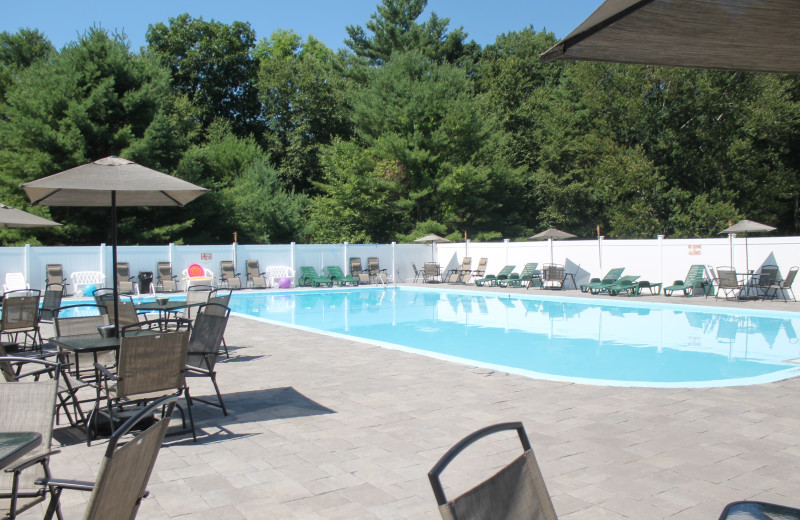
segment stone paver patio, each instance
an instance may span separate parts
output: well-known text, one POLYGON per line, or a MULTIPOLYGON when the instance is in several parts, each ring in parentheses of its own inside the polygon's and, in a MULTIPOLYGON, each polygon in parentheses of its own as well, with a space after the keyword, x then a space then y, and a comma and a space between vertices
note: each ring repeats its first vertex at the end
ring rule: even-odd
MULTIPOLYGON (((231 415, 200 404, 194 408, 200 431, 197 444, 188 435, 169 437, 159 457, 138 519, 439 519, 426 472, 451 445, 476 429, 496 422, 522 420, 529 434, 560 519, 715 519, 727 502, 750 498, 800 506, 800 379, 755 386, 702 389, 619 388, 549 382, 449 362, 235 317, 231 318, 226 337, 232 356, 218 365, 219 380, 231 415)), ((447 489, 460 492, 515 456, 520 448, 513 434, 473 447, 443 474, 447 489)), ((101 440, 88 448, 69 428, 57 427, 56 438, 65 444, 51 462, 55 476, 93 480, 106 444, 101 440)), ((88 494, 72 492, 62 496, 65 518, 81 518, 88 494)), ((800 303, 766 302, 752 305, 780 311, 800 311, 800 303)), ((713 299, 644 297, 637 299, 708 305, 713 299)), ((192 395, 210 395, 213 388, 202 379, 191 379, 192 395)), ((40 518, 38 511, 21 518, 40 518)))

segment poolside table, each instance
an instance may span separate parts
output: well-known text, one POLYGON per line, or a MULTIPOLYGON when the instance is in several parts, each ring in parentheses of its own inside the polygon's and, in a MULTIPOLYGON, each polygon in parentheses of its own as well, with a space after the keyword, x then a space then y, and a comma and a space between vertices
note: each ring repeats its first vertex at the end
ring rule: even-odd
MULTIPOLYGON (((59 348, 74 353, 75 365, 72 372, 76 374, 80 374, 80 368, 79 364, 80 354, 93 354, 95 363, 97 360, 97 354, 103 352, 118 351, 120 344, 120 337, 104 337, 98 333, 96 334, 86 334, 52 337, 48 340, 59 348)), ((161 332, 154 330, 145 329, 128 331, 126 335, 130 336, 156 334, 161 332)))
POLYGON ((41 433, 35 432, 0 432, 0 470, 8 466, 41 444, 42 438, 41 433))

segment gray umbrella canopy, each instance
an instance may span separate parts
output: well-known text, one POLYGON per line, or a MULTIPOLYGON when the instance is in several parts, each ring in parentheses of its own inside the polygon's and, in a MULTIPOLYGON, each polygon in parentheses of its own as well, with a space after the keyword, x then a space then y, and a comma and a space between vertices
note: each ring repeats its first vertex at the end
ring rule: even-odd
POLYGON ((800 40, 798 32, 800 25, 800 11, 796 0, 606 0, 595 12, 565 38, 540 56, 542 60, 584 60, 730 70, 794 73, 800 72, 800 40))
POLYGON ((86 164, 40 179, 23 184, 23 189, 34 205, 97 207, 128 206, 183 206, 209 190, 172 176, 159 172, 122 158, 112 156, 86 164), (112 203, 112 193, 117 200, 112 203))
MULTIPOLYGON (((759 232, 767 232, 775 230, 776 228, 768 225, 745 219, 719 232, 719 234, 744 234, 745 239, 746 257, 746 268, 749 273, 749 251, 747 241, 747 237, 748 233, 759 232)), ((733 263, 732 254, 732 249, 731 252, 731 263, 733 263)))
MULTIPOLYGON (((183 206, 209 190, 177 178, 140 165, 127 159, 111 156, 40 179, 23 184, 23 189, 34 205, 96 207, 112 207, 112 261, 115 270, 117 262, 117 229, 116 210, 117 206, 183 206)), ((114 313, 115 323, 118 328, 118 298, 115 297, 114 313)), ((113 289, 116 297, 118 290, 117 277, 113 276, 113 289)))
POLYGON ((438 235, 434 234, 430 234, 414 240, 415 243, 428 243, 432 244, 431 249, 431 260, 434 260, 434 244, 439 243, 451 243, 451 241, 438 235))
POLYGON ((553 228, 550 228, 546 230, 530 237, 529 238, 533 240, 545 240, 549 239, 558 240, 576 238, 576 235, 553 228))
POLYGON ((0 203, 0 228, 25 228, 38 227, 61 226, 61 224, 32 214, 0 203))
POLYGON ((768 225, 745 219, 721 231, 719 234, 741 233, 756 232, 767 232, 775 230, 776 228, 768 225))
POLYGON ((530 237, 529 238, 533 240, 548 240, 550 247, 550 263, 553 264, 553 241, 574 238, 577 236, 554 228, 548 228, 548 229, 530 237))
POLYGON ((430 234, 414 240, 415 243, 451 243, 451 241, 435 234, 430 234))

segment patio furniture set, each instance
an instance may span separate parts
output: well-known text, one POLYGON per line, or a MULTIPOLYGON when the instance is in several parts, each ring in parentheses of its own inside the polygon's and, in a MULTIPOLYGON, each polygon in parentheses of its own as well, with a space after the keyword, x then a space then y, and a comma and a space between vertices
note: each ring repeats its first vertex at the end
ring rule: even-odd
POLYGON ((59 499, 63 489, 93 492, 87 511, 88 518, 134 518, 175 407, 180 413, 182 427, 174 433, 190 432, 197 441, 192 409, 198 402, 213 406, 228 414, 216 377, 216 361, 225 352, 224 335, 229 316, 230 290, 195 286, 187 293, 186 301, 163 301, 135 304, 130 296, 121 295, 117 303, 119 323, 114 324, 114 295, 95 292, 95 302, 64 306, 49 310, 56 335, 43 342, 39 331, 40 315, 38 290, 27 290, 25 295, 8 293, 3 297, 2 330, 3 342, 0 346, 0 472, 0 496, 4 518, 11 518, 50 498, 44 518, 61 517, 59 499), (85 433, 87 445, 99 436, 111 436, 96 483, 62 480, 51 475, 48 462, 59 452, 50 450, 54 424, 65 417, 71 426, 85 433), (215 398, 199 398, 191 395, 188 379, 192 377, 208 378, 214 388, 215 398))

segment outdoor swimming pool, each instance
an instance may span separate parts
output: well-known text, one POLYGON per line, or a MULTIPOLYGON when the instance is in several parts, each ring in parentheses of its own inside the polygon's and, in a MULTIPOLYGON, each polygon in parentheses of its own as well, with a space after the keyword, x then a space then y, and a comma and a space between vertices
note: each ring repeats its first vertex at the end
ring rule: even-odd
POLYGON ((754 384, 779 380, 800 375, 800 347, 796 332, 800 326, 797 313, 742 310, 638 302, 620 297, 615 300, 409 288, 339 290, 235 293, 230 303, 233 312, 271 322, 372 343, 471 365, 543 379, 621 386, 694 387, 754 384))

